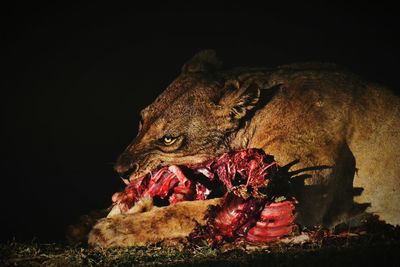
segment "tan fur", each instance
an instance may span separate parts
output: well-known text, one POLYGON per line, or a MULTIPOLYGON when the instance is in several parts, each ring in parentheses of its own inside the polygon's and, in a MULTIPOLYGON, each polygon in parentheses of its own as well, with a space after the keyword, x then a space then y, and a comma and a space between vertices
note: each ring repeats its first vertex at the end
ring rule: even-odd
POLYGON ((187 201, 178 203, 172 206, 164 207, 155 207, 149 211, 138 213, 122 214, 100 220, 93 228, 89 235, 89 244, 103 247, 139 246, 143 246, 151 244, 158 243, 167 239, 174 239, 187 237, 191 231, 195 228, 196 224, 205 225, 204 215, 207 210, 208 205, 214 205, 219 204, 220 199, 213 199, 204 201, 187 201))
MULTIPOLYGON (((274 69, 239 69, 228 71, 216 71, 218 61, 212 52, 204 52, 184 65, 183 72, 153 103, 142 111, 143 124, 136 139, 121 156, 115 168, 121 175, 128 174, 131 179, 135 179, 157 167, 175 164, 194 164, 227 151, 243 148, 261 148, 274 156, 281 166, 298 159, 300 163, 293 167, 293 171, 306 168, 311 177, 297 187, 296 193, 300 203, 298 221, 301 225, 317 225, 332 226, 361 212, 370 204, 368 211, 379 215, 381 219, 392 224, 400 224, 400 148, 400 99, 381 86, 369 83, 333 65, 321 64, 299 64, 284 66, 274 69), (160 141, 167 134, 177 138, 175 143, 168 147, 160 141), (358 204, 352 201, 355 194, 358 204)), ((177 218, 181 218, 178 211, 180 206, 161 207, 153 211, 103 220, 92 231, 91 244, 114 245, 141 244, 156 241, 158 234, 163 238, 183 236, 189 232, 171 229, 170 221, 164 218, 167 211, 175 211, 177 218), (157 229, 153 238, 143 236, 145 232, 157 229), (93 239, 95 232, 100 232, 102 238, 93 239), (138 229, 138 224, 143 225, 143 232, 138 229)), ((189 222, 192 217, 201 218, 204 207, 184 218, 189 222)))

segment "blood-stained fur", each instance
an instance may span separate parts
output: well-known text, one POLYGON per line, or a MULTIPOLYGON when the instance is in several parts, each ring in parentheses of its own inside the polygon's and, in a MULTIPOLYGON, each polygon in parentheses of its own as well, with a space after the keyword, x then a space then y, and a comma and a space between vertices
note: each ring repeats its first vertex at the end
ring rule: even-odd
MULTIPOLYGON (((213 51, 203 51, 196 55, 183 67, 181 75, 150 105, 141 111, 142 120, 138 135, 122 154, 115 167, 116 171, 128 180, 136 179, 161 166, 194 164, 214 157, 224 152, 246 148, 262 148, 266 153, 274 155, 277 162, 283 166, 295 160, 300 160, 291 170, 308 176, 297 188, 297 198, 299 202, 297 223, 306 226, 320 225, 329 227, 343 221, 349 221, 365 211, 375 214, 390 224, 400 224, 400 99, 383 86, 364 81, 357 76, 330 64, 293 64, 270 69, 252 69, 244 68, 229 70, 220 70, 221 65, 213 51)), ((89 240, 90 245, 110 246, 115 245, 122 246, 148 244, 171 238, 187 236, 194 227, 193 219, 201 223, 209 201, 195 203, 185 202, 165 207, 156 207, 146 212, 121 215, 101 220, 92 230, 89 240), (176 222, 183 227, 176 229, 176 222)))

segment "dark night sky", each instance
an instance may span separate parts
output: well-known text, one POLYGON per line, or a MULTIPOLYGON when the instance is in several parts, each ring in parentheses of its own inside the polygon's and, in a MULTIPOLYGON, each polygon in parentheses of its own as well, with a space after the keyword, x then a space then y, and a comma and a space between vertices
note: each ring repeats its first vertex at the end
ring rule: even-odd
POLYGON ((229 2, 226 6, 221 5, 172 7, 165 4, 160 6, 131 8, 120 6, 17 6, 3 9, 1 32, 3 48, 2 64, 6 69, 2 83, 1 102, 1 137, 2 143, 1 178, 2 216, 1 241, 14 237, 18 240, 31 240, 34 236, 41 240, 55 240, 63 237, 65 227, 80 215, 93 209, 109 206, 111 194, 123 186, 111 167, 118 155, 136 134, 139 111, 151 102, 178 74, 183 63, 200 49, 213 48, 224 61, 226 67, 243 66, 272 66, 300 61, 319 61, 339 63, 370 80, 398 89, 399 34, 395 9, 389 6, 348 8, 329 5, 317 8, 284 6, 263 8, 258 6, 246 6, 229 2))

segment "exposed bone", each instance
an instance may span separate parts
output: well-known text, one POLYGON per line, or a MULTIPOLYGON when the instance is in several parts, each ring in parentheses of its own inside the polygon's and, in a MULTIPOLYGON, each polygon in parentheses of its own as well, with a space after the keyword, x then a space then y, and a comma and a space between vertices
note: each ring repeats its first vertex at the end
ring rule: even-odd
POLYGON ((173 165, 161 168, 152 173, 131 182, 123 192, 114 194, 113 201, 118 208, 113 208, 110 216, 121 213, 125 215, 145 212, 153 209, 153 198, 157 197, 162 200, 164 204, 174 205, 180 202, 190 200, 206 200, 214 190, 218 190, 218 186, 223 184, 228 193, 225 197, 222 206, 217 207, 215 212, 210 218, 207 226, 211 231, 206 230, 199 233, 194 233, 194 239, 205 238, 213 245, 217 244, 224 240, 232 240, 238 237, 242 237, 252 242, 267 242, 291 234, 294 220, 294 199, 285 197, 279 202, 274 203, 273 199, 277 200, 282 195, 275 195, 273 191, 267 189, 283 184, 288 185, 289 177, 279 173, 279 167, 272 156, 266 155, 264 151, 257 149, 245 149, 222 154, 217 158, 192 166, 181 166, 173 165), (203 175, 203 179, 208 180, 208 183, 198 178, 190 179, 191 174, 203 175))

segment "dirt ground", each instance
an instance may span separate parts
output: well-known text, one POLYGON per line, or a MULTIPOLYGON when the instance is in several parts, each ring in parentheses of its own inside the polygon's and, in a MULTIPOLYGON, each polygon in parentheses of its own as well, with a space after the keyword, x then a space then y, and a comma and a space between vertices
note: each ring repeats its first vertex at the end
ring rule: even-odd
POLYGON ((366 228, 360 231, 350 233, 345 231, 331 236, 326 236, 326 232, 322 231, 309 240, 295 244, 291 243, 276 242, 261 246, 257 246, 249 244, 227 244, 218 248, 209 248, 206 244, 187 247, 174 248, 156 245, 145 247, 136 247, 120 249, 92 249, 84 246, 72 247, 62 244, 39 244, 35 242, 23 243, 12 241, 0 245, 0 266, 365 266, 400 266, 400 227, 395 227, 378 222, 368 224, 366 228))

